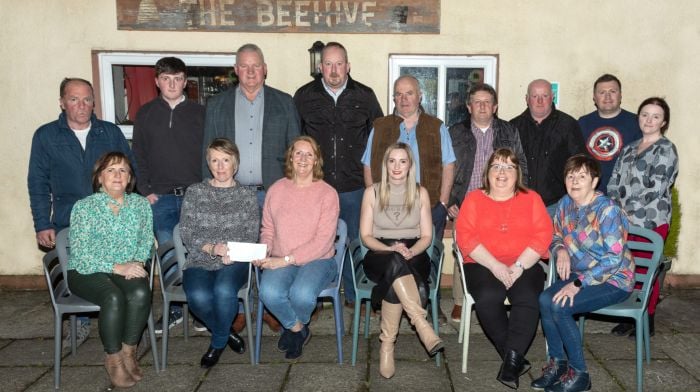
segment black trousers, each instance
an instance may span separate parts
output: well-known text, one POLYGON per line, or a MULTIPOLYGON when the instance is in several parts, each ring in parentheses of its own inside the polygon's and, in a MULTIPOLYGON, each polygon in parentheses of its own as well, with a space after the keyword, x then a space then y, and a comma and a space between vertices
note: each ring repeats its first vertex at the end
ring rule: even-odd
POLYGON ((467 287, 475 302, 476 312, 485 334, 492 341, 502 359, 509 350, 514 350, 524 356, 528 350, 536 333, 539 319, 539 296, 543 289, 546 275, 541 267, 537 264, 524 271, 509 290, 485 267, 477 263, 465 263, 463 267, 465 273, 467 287), (510 303, 510 315, 504 301, 507 296, 510 303))
POLYGON ((68 270, 68 282, 70 290, 75 294, 84 299, 100 306, 99 319, 99 333, 106 353, 111 354, 121 351, 123 343, 130 345, 137 344, 146 325, 151 307, 151 292, 147 278, 126 279, 122 276, 110 273, 96 273, 83 275, 74 270, 68 270))
MULTIPOLYGON (((407 261, 399 252, 387 251, 375 251, 369 250, 363 261, 363 267, 368 278, 377 284, 373 289, 371 297, 371 302, 374 309, 380 309, 382 300, 395 304, 401 303, 392 288, 393 281, 407 275, 412 275, 416 282, 423 307, 427 305, 429 290, 428 281, 431 265, 427 252, 422 252, 407 261)), ((402 242, 408 247, 413 246, 418 239, 403 240, 389 239, 378 239, 388 245, 395 242, 402 242)))

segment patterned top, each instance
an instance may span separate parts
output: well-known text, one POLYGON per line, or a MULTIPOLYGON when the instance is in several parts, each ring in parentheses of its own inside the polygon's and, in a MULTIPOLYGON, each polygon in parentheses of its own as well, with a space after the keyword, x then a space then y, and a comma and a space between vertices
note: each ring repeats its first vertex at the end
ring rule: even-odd
POLYGON ((221 188, 211 186, 208 179, 189 187, 184 197, 179 226, 183 242, 188 252, 185 268, 195 267, 210 271, 224 267, 221 257, 211 258, 207 253, 202 251, 203 245, 207 243, 215 243, 232 241, 253 243, 257 242, 260 228, 260 212, 257 201, 256 191, 238 185, 233 187, 221 188))
POLYGON ((611 198, 619 202, 627 213, 632 224, 650 229, 654 229, 659 226, 670 223, 672 206, 671 197, 671 188, 678 173, 678 156, 675 145, 664 136, 640 153, 636 153, 641 140, 637 140, 625 146, 617 161, 607 188, 608 194, 611 198))
POLYGON ((106 273, 111 273, 115 264, 122 264, 133 261, 146 262, 151 256, 151 251, 154 241, 153 237, 152 212, 150 205, 147 199, 135 193, 125 194, 124 202, 116 216, 108 205, 117 203, 114 199, 104 192, 97 192, 77 202, 73 207, 70 220, 70 246, 69 269, 75 269, 79 274, 106 273))
POLYGON ((566 249, 571 259, 571 272, 578 275, 584 287, 605 283, 609 283, 628 292, 632 291, 634 284, 634 263, 631 252, 626 244, 629 226, 628 218, 616 202, 596 191, 596 198, 586 206, 578 207, 571 197, 567 195, 560 200, 554 218, 554 234, 550 250, 554 255, 560 249, 566 249))

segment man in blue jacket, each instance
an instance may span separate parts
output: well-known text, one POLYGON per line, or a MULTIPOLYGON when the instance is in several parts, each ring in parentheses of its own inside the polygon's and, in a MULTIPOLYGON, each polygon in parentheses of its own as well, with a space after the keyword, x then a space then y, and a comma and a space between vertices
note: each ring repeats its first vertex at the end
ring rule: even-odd
MULTIPOLYGON (((109 122, 98 120, 93 113, 94 105, 94 92, 89 81, 78 78, 65 78, 60 85, 60 97, 59 102, 62 112, 56 120, 38 128, 33 136, 28 171, 28 187, 30 202, 37 242, 41 248, 48 249, 55 247, 56 233, 69 226, 70 213, 75 202, 93 193, 92 186, 92 173, 94 164, 105 152, 118 151, 125 153, 133 164, 134 160, 129 146, 120 129, 115 125, 109 122)), ((89 318, 80 317, 76 339, 79 346, 87 337, 90 329, 89 318)), ((70 341, 68 336, 63 345, 70 341)))

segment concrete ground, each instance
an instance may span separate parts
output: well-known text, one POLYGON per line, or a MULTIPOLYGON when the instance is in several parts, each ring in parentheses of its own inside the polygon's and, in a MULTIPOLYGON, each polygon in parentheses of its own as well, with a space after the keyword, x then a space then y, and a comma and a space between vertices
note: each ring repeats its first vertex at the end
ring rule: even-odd
MULTIPOLYGON (((440 368, 428 357, 404 318, 396 351, 396 376, 386 381, 378 374, 378 317, 372 317, 370 339, 360 339, 357 366, 350 366, 352 320, 350 311, 345 309, 344 363, 337 364, 332 310, 329 303, 311 326, 313 336, 298 363, 286 363, 283 354, 276 351, 277 336, 264 326, 261 365, 251 366, 248 355, 238 355, 227 349, 218 365, 208 370, 199 369, 199 359, 208 346, 207 333, 195 333, 186 341, 182 335, 182 325, 175 327, 170 340, 168 366, 165 371, 155 373, 150 352, 147 347, 141 347, 140 356, 146 377, 131 390, 139 391, 406 391, 510 391, 495 379, 500 363, 496 352, 484 335, 475 316, 472 320, 468 374, 461 373, 461 346, 458 342, 458 323, 441 324, 440 333, 446 344, 445 356, 440 368)), ((29 292, 0 292, 0 391, 48 391, 53 387, 53 314, 48 293, 44 291, 29 292)), ((700 356, 693 353, 700 349, 700 313, 696 310, 700 299, 700 290, 675 290, 666 292, 658 310, 656 321, 656 336, 652 338, 652 362, 644 365, 644 391, 700 391, 700 356)), ((633 340, 613 336, 608 332, 615 324, 608 321, 588 321, 586 325, 585 352, 595 391, 635 391, 635 345, 633 340)), ((78 350, 74 357, 64 349, 62 368, 62 389, 68 391, 103 391, 111 388, 103 365, 102 347, 93 321, 93 328, 89 339, 78 350)), ((527 356, 534 368, 521 378, 521 390, 528 390, 532 377, 538 377, 545 357, 545 342, 540 331, 527 356)), ((450 292, 443 293, 443 311, 448 314, 452 306, 450 292)), ((160 299, 155 295, 156 309, 160 309, 160 299)))

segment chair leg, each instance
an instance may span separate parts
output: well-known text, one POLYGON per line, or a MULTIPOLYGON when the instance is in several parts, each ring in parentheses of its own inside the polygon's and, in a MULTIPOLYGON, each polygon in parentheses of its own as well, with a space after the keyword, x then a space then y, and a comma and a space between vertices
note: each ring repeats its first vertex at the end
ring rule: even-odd
POLYGON ((354 306, 352 338, 352 346, 351 365, 354 366, 356 365, 357 354, 359 337, 359 328, 360 318, 362 303, 362 299, 356 298, 354 306))
POLYGON ((62 314, 55 312, 54 317, 54 388, 59 390, 60 386, 60 372, 62 348, 62 314))
POLYGON ((157 348, 156 344, 157 344, 155 333, 155 325, 152 310, 149 315, 148 322, 148 332, 152 355, 153 356, 154 366, 156 373, 160 371, 157 348))
POLYGON ((365 309, 366 311, 365 316, 364 337, 365 339, 369 339, 370 320, 371 310, 372 312, 371 305, 371 300, 368 299, 365 303, 365 309))
POLYGON ((253 334, 253 329, 251 319, 251 314, 250 303, 247 295, 243 300, 243 305, 245 314, 246 322, 246 329, 248 337, 248 341, 250 360, 251 364, 254 365, 256 364, 255 359, 255 354, 253 349, 250 348, 254 345, 253 334))
POLYGON ((649 316, 646 311, 642 317, 642 319, 644 322, 643 337, 644 341, 644 345, 646 356, 647 364, 650 364, 651 355, 650 350, 650 329, 649 316))
POLYGON ((170 303, 168 299, 164 299, 163 305, 162 322, 161 329, 162 327, 162 333, 161 338, 162 342, 162 357, 161 362, 163 371, 167 368, 168 339, 169 331, 169 313, 170 303))
POLYGON ((470 340, 471 315, 474 302, 472 296, 465 296, 464 307, 463 305, 462 312, 460 330, 460 334, 463 335, 463 342, 462 365, 462 373, 467 373, 468 365, 469 339, 470 340))
MULTIPOLYGON (((639 392, 643 392, 643 347, 644 321, 641 319, 636 319, 635 323, 636 359, 636 368, 637 390, 639 392)), ((644 315, 641 317, 644 318, 644 315)))
MULTIPOLYGON (((434 332, 439 335, 439 303, 437 306, 437 292, 434 292, 434 295, 431 294, 430 299, 431 315, 433 323, 434 332)), ((439 352, 435 356, 436 366, 440 368, 441 362, 441 353, 439 352)))
POLYGON ((342 339, 344 335, 343 305, 338 292, 336 295, 332 298, 333 302, 335 320, 336 334, 337 351, 338 357, 338 363, 339 365, 343 363, 342 339))
POLYGON ((184 302, 182 309, 183 315, 182 313, 183 321, 183 330, 184 338, 185 342, 187 342, 189 337, 189 311, 188 304, 184 302))
POLYGON ((263 316, 264 306, 262 302, 258 296, 258 302, 256 320, 256 327, 255 350, 255 363, 258 364, 260 363, 260 357, 262 334, 262 330, 263 316))

